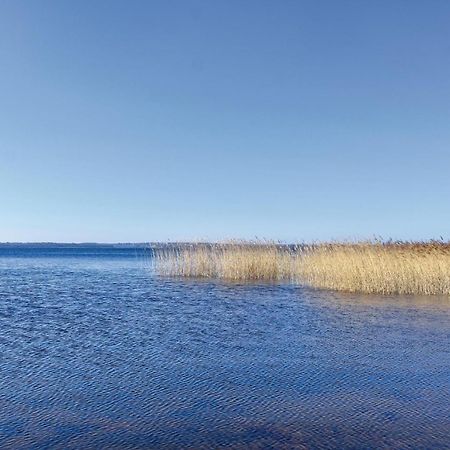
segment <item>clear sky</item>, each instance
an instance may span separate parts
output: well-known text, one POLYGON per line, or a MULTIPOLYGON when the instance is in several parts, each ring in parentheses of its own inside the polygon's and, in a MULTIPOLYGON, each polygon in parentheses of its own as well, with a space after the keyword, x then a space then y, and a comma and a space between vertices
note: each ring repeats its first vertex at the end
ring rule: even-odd
POLYGON ((293 240, 370 237, 374 235, 397 238, 450 238, 450 0, 325 1, 277 0, 43 1, 1 0, 0 9, 0 241, 138 241, 266 237, 293 240))

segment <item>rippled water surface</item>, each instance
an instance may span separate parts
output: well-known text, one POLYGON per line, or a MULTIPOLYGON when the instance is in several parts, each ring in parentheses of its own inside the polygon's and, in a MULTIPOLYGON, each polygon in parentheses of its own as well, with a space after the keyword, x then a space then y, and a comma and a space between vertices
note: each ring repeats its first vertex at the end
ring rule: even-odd
POLYGON ((290 285, 235 285, 218 282, 164 279, 152 274, 149 256, 143 249, 101 248, 12 248, 0 248, 0 448, 118 448, 276 448, 450 448, 450 302, 449 298, 387 297, 343 295, 313 291, 290 285))

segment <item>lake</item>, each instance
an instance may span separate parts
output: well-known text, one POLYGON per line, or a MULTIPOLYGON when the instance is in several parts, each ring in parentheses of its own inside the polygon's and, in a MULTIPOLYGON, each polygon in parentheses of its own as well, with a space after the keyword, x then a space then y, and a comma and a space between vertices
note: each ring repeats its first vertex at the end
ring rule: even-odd
POLYGON ((219 281, 163 278, 152 272, 151 251, 141 247, 81 246, 0 246, 0 449, 159 448, 207 449, 378 448, 450 448, 450 298, 443 297, 364 296, 317 291, 290 284, 232 284, 219 281))

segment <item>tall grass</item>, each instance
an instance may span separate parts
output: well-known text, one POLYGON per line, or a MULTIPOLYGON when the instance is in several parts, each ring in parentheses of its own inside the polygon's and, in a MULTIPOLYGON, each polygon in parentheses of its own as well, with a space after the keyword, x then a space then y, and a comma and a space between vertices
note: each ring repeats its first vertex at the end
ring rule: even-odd
POLYGON ((353 292, 391 294, 439 294, 450 295, 450 244, 436 241, 424 242, 388 242, 328 243, 316 245, 289 246, 281 245, 271 242, 259 242, 233 241, 228 243, 210 244, 192 244, 157 252, 155 265, 161 274, 173 276, 218 278, 232 280, 253 280, 292 281, 316 288, 353 292))
POLYGON ((252 280, 262 280, 273 281, 291 278, 293 271, 293 259, 286 246, 282 246, 272 242, 248 241, 229 241, 231 242, 210 244, 205 243, 185 244, 178 248, 162 249, 156 253, 156 263, 158 271, 162 274, 171 276, 217 278, 239 281, 252 280))
POLYGON ((369 243, 351 244, 331 244, 318 246, 306 252, 297 265, 296 272, 300 281, 312 287, 342 291, 368 293, 395 294, 441 294, 450 295, 450 245, 436 242, 420 243, 369 243))

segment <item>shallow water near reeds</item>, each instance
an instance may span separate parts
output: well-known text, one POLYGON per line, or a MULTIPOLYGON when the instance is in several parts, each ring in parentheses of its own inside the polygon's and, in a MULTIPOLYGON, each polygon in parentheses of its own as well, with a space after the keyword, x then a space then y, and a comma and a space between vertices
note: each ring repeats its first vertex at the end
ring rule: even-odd
POLYGON ((34 247, 0 247, 0 448, 40 449, 45 448, 275 448, 450 448, 450 299, 446 297, 389 297, 349 295, 309 290, 296 285, 244 284, 162 278, 152 273, 150 253, 141 248, 81 247, 72 248, 34 247))

